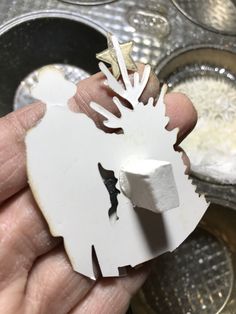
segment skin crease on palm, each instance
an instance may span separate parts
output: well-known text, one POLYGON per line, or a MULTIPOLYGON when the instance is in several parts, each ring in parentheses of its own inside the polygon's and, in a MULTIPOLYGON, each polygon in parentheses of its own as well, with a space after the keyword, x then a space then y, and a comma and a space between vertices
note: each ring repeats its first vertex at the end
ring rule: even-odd
MULTIPOLYGON (((95 282, 73 271, 63 248, 62 238, 53 238, 50 234, 48 226, 35 202, 27 184, 26 165, 24 138, 27 131, 38 123, 45 113, 45 104, 37 103, 23 108, 0 119, 0 255, 0 313, 9 314, 23 313, 30 314, 40 313, 51 314, 81 313, 86 314, 94 313, 98 314, 125 313, 128 308, 131 297, 143 283, 149 273, 150 263, 129 272, 128 277, 99 279, 95 282)), ((112 102, 112 93, 104 84, 104 78, 102 73, 98 73, 79 83, 76 96, 70 101, 70 108, 75 111, 81 111, 87 114, 96 121, 97 126, 102 126, 102 117, 88 106, 91 100, 103 105, 108 109, 114 112, 115 108, 112 102)), ((178 145, 196 124, 197 114, 190 101, 184 94, 170 93, 165 96, 166 112, 170 119, 167 129, 179 128, 178 145)), ((153 73, 140 100, 146 103, 149 97, 157 97, 159 90, 159 82, 153 73)), ((143 65, 138 65, 139 72, 143 72, 143 65)))

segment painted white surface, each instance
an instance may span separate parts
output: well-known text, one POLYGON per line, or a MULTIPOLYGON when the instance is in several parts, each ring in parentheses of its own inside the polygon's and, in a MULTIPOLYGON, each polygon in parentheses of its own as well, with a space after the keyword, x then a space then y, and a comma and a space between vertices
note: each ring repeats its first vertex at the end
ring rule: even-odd
MULTIPOLYGON (((134 266, 149 260, 165 252, 173 250, 182 243, 197 225, 208 206, 203 196, 199 197, 185 172, 185 168, 180 153, 174 151, 173 146, 176 142, 177 130, 170 132, 165 129, 169 119, 165 116, 165 106, 163 102, 164 89, 155 107, 152 98, 145 106, 137 101, 146 85, 150 74, 150 67, 146 66, 142 79, 136 72, 133 86, 129 80, 127 72, 123 67, 122 58, 117 40, 113 38, 124 82, 124 86, 117 82, 103 63, 99 65, 106 76, 109 86, 132 104, 133 110, 124 107, 118 98, 114 98, 114 102, 121 112, 121 118, 117 118, 97 104, 92 103, 91 107, 108 118, 104 123, 107 127, 119 127, 123 129, 123 134, 108 134, 97 128, 92 120, 84 114, 71 112, 65 103, 65 96, 69 98, 73 96, 71 87, 67 85, 62 88, 63 94, 61 100, 53 101, 48 96, 48 89, 57 85, 61 78, 60 73, 54 71, 54 75, 44 75, 43 82, 39 81, 40 98, 47 102, 47 111, 41 122, 28 132, 26 139, 27 155, 27 165, 29 182, 36 200, 50 226, 52 234, 56 236, 63 236, 66 249, 74 270, 92 278, 96 278, 96 270, 93 263, 92 254, 92 247, 96 253, 100 268, 103 276, 118 276, 125 271, 119 272, 119 268, 129 265, 134 266), (170 163, 178 192, 179 206, 160 213, 155 213, 149 210, 133 206, 131 201, 122 193, 118 194, 117 220, 112 222, 108 214, 111 206, 110 197, 98 170, 98 162, 106 169, 114 171, 114 175, 118 179, 122 166, 131 159, 164 161, 170 163)), ((116 187, 121 190, 118 183, 116 187)))

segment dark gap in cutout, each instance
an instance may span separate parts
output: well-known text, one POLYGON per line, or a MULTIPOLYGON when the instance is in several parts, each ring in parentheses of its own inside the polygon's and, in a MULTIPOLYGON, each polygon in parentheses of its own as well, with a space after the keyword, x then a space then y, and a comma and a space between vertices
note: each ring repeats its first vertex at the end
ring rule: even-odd
POLYGON ((117 196, 120 192, 116 187, 118 180, 115 176, 114 173, 114 171, 110 170, 108 170, 102 167, 101 163, 98 163, 98 168, 101 176, 109 194, 111 203, 111 206, 108 212, 109 218, 111 223, 115 223, 119 218, 117 215, 117 211, 118 201, 117 196))
POLYGON ((127 276, 128 272, 132 270, 133 269, 134 269, 132 266, 128 265, 126 266, 118 267, 119 276, 123 277, 121 276, 127 276))
POLYGON ((96 251, 94 245, 92 245, 92 256, 93 270, 95 278, 97 279, 101 277, 102 277, 102 274, 101 270, 97 256, 96 251))

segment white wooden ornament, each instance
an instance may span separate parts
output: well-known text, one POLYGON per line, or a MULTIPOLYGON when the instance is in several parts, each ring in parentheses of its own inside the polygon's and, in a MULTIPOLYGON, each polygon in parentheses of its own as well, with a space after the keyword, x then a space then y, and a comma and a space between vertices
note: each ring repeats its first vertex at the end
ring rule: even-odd
POLYGON ((109 134, 97 128, 94 122, 84 114, 72 112, 68 107, 67 102, 77 89, 74 85, 64 80, 61 73, 50 68, 39 75, 39 83, 32 94, 47 104, 46 114, 37 126, 31 129, 26 136, 27 160, 27 167, 29 182, 35 198, 49 225, 52 235, 63 236, 66 251, 75 271, 95 279, 100 271, 103 276, 117 276, 126 274, 126 266, 135 266, 178 247, 195 228, 208 207, 204 197, 195 192, 196 188, 185 173, 185 167, 182 161, 181 154, 173 150, 178 130, 169 131, 165 128, 169 120, 165 115, 165 105, 163 101, 166 87, 162 89, 157 105, 151 97, 147 104, 140 103, 139 99, 148 81, 150 74, 150 66, 146 65, 141 79, 138 73, 134 73, 134 83, 130 81, 122 54, 117 39, 112 35, 112 40, 117 57, 124 85, 119 83, 104 64, 100 62, 100 68, 106 76, 109 87, 132 105, 133 111, 123 105, 120 99, 114 97, 113 101, 120 111, 122 117, 118 118, 98 104, 91 102, 91 107, 105 117, 104 125, 111 128, 122 128, 123 134, 109 134), (106 181, 105 176, 112 177, 106 181), (60 88, 60 95, 56 93, 60 88))

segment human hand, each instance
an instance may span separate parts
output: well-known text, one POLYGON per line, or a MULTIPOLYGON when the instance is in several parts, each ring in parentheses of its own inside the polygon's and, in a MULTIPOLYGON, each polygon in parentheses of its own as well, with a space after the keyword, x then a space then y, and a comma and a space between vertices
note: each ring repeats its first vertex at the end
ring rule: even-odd
MULTIPOLYGON (((24 139, 26 132, 36 124, 44 115, 45 107, 41 102, 23 108, 0 119, 0 269, 0 313, 8 314, 23 313, 29 314, 40 313, 50 314, 107 313, 126 313, 131 297, 143 283, 149 271, 149 265, 143 266, 136 270, 130 271, 128 276, 121 278, 100 278, 95 282, 73 271, 63 247, 62 239, 51 236, 47 225, 41 213, 34 200, 27 183, 25 150, 24 139)), ((72 110, 84 112, 94 119, 99 127, 102 127, 102 117, 88 106, 91 100, 101 104, 106 104, 107 109, 114 112, 115 107, 112 101, 112 92, 103 84, 104 76, 99 73, 79 83, 77 93, 70 103, 72 110)), ((181 94, 171 93, 166 95, 165 101, 167 108, 167 114, 170 118, 168 129, 179 128, 178 145, 193 127, 196 121, 196 112, 188 98, 181 94)), ((159 88, 158 80, 152 75, 144 92, 141 99, 145 104, 148 98, 157 96, 159 88)), ((139 65, 139 71, 142 72, 143 66, 139 65)))

